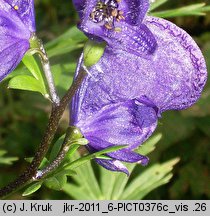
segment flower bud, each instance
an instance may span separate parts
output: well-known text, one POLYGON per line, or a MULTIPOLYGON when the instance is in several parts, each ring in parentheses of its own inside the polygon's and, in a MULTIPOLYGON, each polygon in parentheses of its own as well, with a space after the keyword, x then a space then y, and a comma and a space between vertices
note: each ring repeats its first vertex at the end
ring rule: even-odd
POLYGON ((103 55, 106 45, 106 43, 102 42, 104 43, 100 43, 90 40, 88 40, 85 45, 84 50, 84 64, 86 67, 90 67, 97 63, 103 55))

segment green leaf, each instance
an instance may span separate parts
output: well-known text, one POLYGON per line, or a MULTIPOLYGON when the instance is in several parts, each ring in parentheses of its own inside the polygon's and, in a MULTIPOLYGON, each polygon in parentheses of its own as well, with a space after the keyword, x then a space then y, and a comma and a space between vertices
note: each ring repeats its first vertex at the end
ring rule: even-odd
POLYGON ((62 135, 56 142, 53 146, 52 150, 50 154, 50 160, 51 162, 55 159, 59 152, 64 142, 69 142, 70 147, 68 153, 66 155, 67 158, 70 158, 73 153, 82 145, 86 145, 88 144, 88 140, 84 138, 79 138, 83 136, 82 135, 79 130, 78 131, 75 127, 75 131, 73 128, 73 130, 71 129, 69 133, 67 129, 67 131, 66 134, 62 135))
POLYGON ((96 157, 98 159, 108 160, 112 159, 112 158, 104 155, 101 155, 96 157))
POLYGON ((167 10, 159 12, 151 12, 152 16, 155 16, 165 18, 171 17, 184 16, 193 16, 191 15, 198 16, 202 16, 206 14, 204 12, 210 11, 210 7, 209 6, 205 7, 205 3, 200 3, 198 4, 194 4, 183 7, 177 8, 175 9, 167 10))
POLYGON ((28 157, 23 159, 25 160, 25 161, 29 163, 31 163, 33 159, 33 157, 28 157))
POLYGON ((81 48, 84 46, 84 41, 88 39, 87 38, 82 32, 77 29, 77 27, 73 27, 59 37, 52 41, 46 44, 46 48, 48 56, 51 57, 59 55, 62 55, 81 48))
POLYGON ((42 182, 37 182, 35 183, 34 183, 27 188, 23 193, 22 196, 28 196, 34 193, 41 188, 42 182))
POLYGON ((44 79, 42 75, 42 73, 33 55, 27 54, 26 54, 22 60, 22 61, 27 68, 34 77, 35 79, 39 81, 39 84, 43 87, 40 87, 44 90, 42 92, 45 94, 47 94, 47 90, 44 79))
POLYGON ((171 172, 173 168, 173 166, 179 162, 179 158, 175 158, 175 159, 169 161, 162 164, 157 164, 153 165, 145 170, 143 173, 131 181, 131 182, 126 188, 120 198, 120 199, 127 200, 132 200, 141 199, 154 189, 159 186, 165 184, 169 181, 172 176, 171 172))
MULTIPOLYGON (((73 176, 74 181, 78 184, 78 188, 82 191, 79 192, 82 194, 84 193, 88 194, 90 200, 91 199, 101 199, 102 197, 101 191, 97 180, 93 169, 89 161, 88 163, 84 164, 81 166, 76 170, 77 174, 78 175, 73 176)), ((72 160, 75 160, 79 158, 80 157, 79 153, 77 153, 73 155, 72 160)), ((73 191, 69 191, 68 194, 71 194, 72 197, 74 197, 73 191)), ((75 187, 75 185, 71 183, 67 184, 71 186, 71 187, 75 187)), ((82 198, 88 196, 84 194, 82 197, 82 198)))
POLYGON ((80 200, 93 200, 94 198, 94 196, 93 198, 86 189, 87 188, 83 185, 78 185, 80 186, 72 184, 71 184, 67 184, 63 187, 63 191, 70 196, 75 199, 80 200))
POLYGON ((100 188, 97 180, 95 176, 94 171, 92 167, 90 162, 89 162, 82 166, 81 166, 79 170, 77 170, 77 174, 79 174, 74 178, 79 184, 80 182, 80 185, 84 184, 85 188, 87 189, 89 193, 91 193, 94 198, 96 199, 100 199, 102 196, 100 188))
POLYGON ((8 151, 2 150, 0 150, 0 157, 5 155, 7 152, 8 151))
POLYGON ((119 185, 116 184, 117 181, 121 182, 125 179, 129 179, 128 178, 124 173, 120 173, 114 172, 109 171, 102 167, 100 167, 100 185, 103 196, 105 200, 109 200, 112 199, 113 196, 115 200, 116 199, 115 196, 112 195, 114 190, 117 190, 118 192, 118 188, 115 188, 115 186, 119 187, 123 186, 121 184, 119 185))
MULTIPOLYGON (((140 199, 146 196, 149 192, 158 187, 162 185, 167 183, 172 177, 172 172, 173 166, 180 160, 176 158, 162 164, 156 164, 148 168, 142 173, 133 179, 129 183, 129 178, 125 175, 121 173, 114 173, 100 167, 100 186, 94 171, 89 161, 84 164, 83 158, 88 159, 96 157, 95 154, 88 155, 80 158, 78 153, 72 156, 70 166, 68 165, 65 167, 71 167, 71 169, 77 168, 77 175, 73 176, 72 177, 75 183, 69 183, 64 186, 63 190, 74 199, 84 199, 88 200, 97 199, 97 200, 102 199, 140 199)), ((142 149, 142 153, 147 153, 151 152, 156 144, 161 138, 161 133, 154 136, 147 142, 148 148, 142 149)), ((132 171, 136 164, 127 164, 128 169, 132 171)), ((106 152, 113 151, 113 149, 106 149, 106 152)))
POLYGON ((26 75, 20 75, 12 78, 9 82, 8 87, 14 89, 26 90, 31 91, 38 92, 42 94, 42 95, 46 95, 47 94, 46 89, 44 89, 42 84, 37 80, 34 77, 26 75))
POLYGON ((154 150, 157 143, 161 140, 162 136, 161 132, 160 134, 159 132, 158 134, 153 136, 144 143, 141 145, 140 146, 140 147, 135 150, 138 153, 143 155, 147 155, 154 150))
POLYGON ((79 158, 68 164, 64 166, 65 170, 66 168, 75 169, 79 167, 80 168, 76 170, 78 175, 81 177, 75 179, 80 185, 83 184, 85 184, 85 188, 86 190, 90 195, 92 199, 100 199, 104 198, 104 197, 101 192, 100 188, 97 181, 93 170, 89 162, 87 165, 87 162, 101 155, 115 151, 128 147, 126 146, 114 146, 92 154, 79 158), (83 165, 85 164, 86 166, 81 167, 81 165, 83 165), (82 181, 82 182, 79 181, 83 180, 82 181))
POLYGON ((0 150, 0 164, 9 165, 11 165, 13 162, 18 160, 18 157, 5 157, 5 154, 8 152, 4 150, 0 150))
POLYGON ((64 64, 59 63, 59 64, 52 65, 51 69, 52 69, 53 76, 58 92, 61 96, 65 94, 66 92, 70 87, 73 81, 74 73, 76 66, 76 59, 74 60, 73 58, 73 62, 69 62, 64 64))
MULTIPOLYGON (((113 200, 119 199, 126 185, 129 180, 129 177, 122 173, 113 173, 108 171, 101 167, 100 170, 101 178, 101 183, 100 183, 103 194, 103 195, 105 198, 106 199, 115 199, 113 200)), ((135 151, 140 154, 145 155, 149 154, 149 153, 155 149, 155 145, 159 142, 162 136, 160 133, 156 135, 154 135, 149 139, 135 151)), ((132 172, 136 165, 137 164, 127 164, 126 166, 131 174, 131 172, 132 172)))
POLYGON ((65 166, 65 170, 67 168, 74 169, 95 158, 101 155, 116 151, 122 149, 123 149, 127 147, 126 145, 121 145, 123 146, 114 146, 103 150, 92 154, 86 155, 88 156, 82 156, 84 157, 80 158, 65 166))
MULTIPOLYGON (((44 157, 39 167, 39 169, 41 169, 50 164, 49 163, 49 162, 47 158, 45 157, 44 157)), ((28 158, 24 158, 26 162, 31 163, 33 161, 33 157, 26 157, 28 158)))
POLYGON ((16 76, 21 75, 29 75, 30 77, 31 74, 27 68, 25 67, 24 66, 22 62, 18 65, 18 67, 13 71, 11 72, 13 73, 9 73, 8 76, 5 77, 5 79, 10 79, 16 76))
POLYGON ((69 169, 65 169, 67 170, 62 170, 56 173, 56 175, 60 175, 73 176, 78 174, 73 170, 69 169))
POLYGON ((155 0, 151 5, 149 10, 151 11, 159 7, 168 1, 169 0, 155 0))
POLYGON ((27 54, 23 57, 22 61, 24 64, 28 69, 34 77, 34 78, 38 80, 42 80, 42 77, 40 69, 36 61, 32 55, 27 54))
POLYGON ((65 136, 65 134, 61 136, 53 145, 52 149, 50 153, 49 160, 51 162, 55 159, 59 152, 63 143, 65 136))
POLYGON ((66 183, 67 182, 67 178, 66 175, 55 175, 55 176, 48 178, 44 181, 45 186, 51 189, 56 190, 62 190, 62 189, 66 183))

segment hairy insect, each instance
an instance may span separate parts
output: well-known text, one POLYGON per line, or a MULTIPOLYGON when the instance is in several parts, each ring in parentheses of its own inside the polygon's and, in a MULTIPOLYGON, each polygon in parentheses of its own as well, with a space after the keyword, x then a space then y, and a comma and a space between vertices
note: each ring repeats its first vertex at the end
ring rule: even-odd
POLYGON ((115 20, 118 22, 125 19, 123 15, 123 11, 119 10, 118 11, 119 4, 121 0, 106 0, 104 1, 98 1, 96 5, 90 15, 90 19, 95 23, 98 23, 105 26, 106 28, 110 30, 114 28, 114 22, 115 20))

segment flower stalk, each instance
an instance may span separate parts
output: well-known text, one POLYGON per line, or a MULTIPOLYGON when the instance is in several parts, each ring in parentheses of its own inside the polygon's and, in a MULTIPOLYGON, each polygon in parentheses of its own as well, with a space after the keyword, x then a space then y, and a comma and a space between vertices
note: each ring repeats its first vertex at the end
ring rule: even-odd
POLYGON ((53 106, 59 106, 60 102, 60 99, 57 93, 54 82, 50 66, 49 58, 48 57, 45 49, 42 42, 39 38, 37 38, 36 34, 33 34, 33 35, 30 40, 30 43, 31 49, 28 51, 33 54, 37 53, 40 58, 42 66, 45 76, 48 86, 50 94, 50 99, 52 102, 53 106))
MULTIPOLYGON (((37 171, 40 165, 48 150, 56 132, 59 125, 59 122, 64 112, 66 107, 70 102, 77 90, 80 86, 86 76, 86 72, 82 69, 80 71, 74 82, 67 92, 61 100, 59 105, 55 107, 53 107, 51 113, 48 124, 42 139, 38 148, 31 163, 26 169, 17 179, 10 183, 6 186, 0 189, 0 198, 2 199, 13 193, 26 185, 27 185, 33 181, 33 177, 36 176, 37 171)), ((78 67, 77 70, 79 70, 78 67)))

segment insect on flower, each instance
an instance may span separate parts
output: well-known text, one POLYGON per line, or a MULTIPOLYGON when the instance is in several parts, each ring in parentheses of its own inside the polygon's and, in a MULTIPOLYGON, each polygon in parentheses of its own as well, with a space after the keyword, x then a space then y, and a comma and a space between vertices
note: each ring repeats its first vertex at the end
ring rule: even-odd
POLYGON ((123 15, 123 11, 119 10, 118 9, 118 4, 120 1, 111 0, 110 0, 103 1, 99 1, 94 8, 90 15, 91 20, 96 23, 100 23, 100 24, 105 26, 108 29, 113 29, 114 27, 114 21, 115 21, 119 22, 121 19, 125 19, 123 15))

